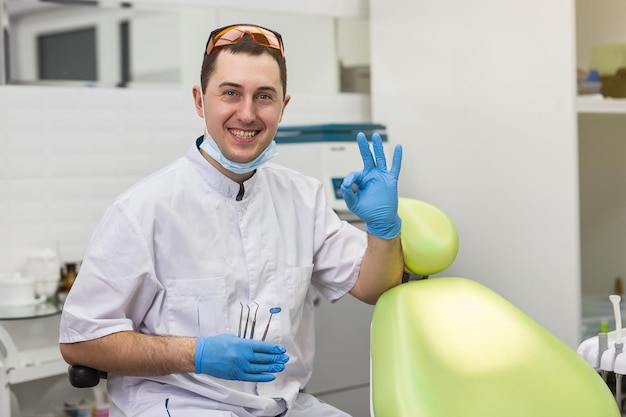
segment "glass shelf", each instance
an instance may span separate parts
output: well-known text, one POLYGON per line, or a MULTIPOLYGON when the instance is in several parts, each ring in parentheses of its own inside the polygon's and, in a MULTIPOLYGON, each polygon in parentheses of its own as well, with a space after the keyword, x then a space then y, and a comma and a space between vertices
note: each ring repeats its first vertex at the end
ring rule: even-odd
POLYGON ((62 310, 62 303, 54 299, 52 300, 47 300, 29 305, 12 306, 0 305, 0 321, 5 320, 23 320, 40 318, 52 316, 60 314, 62 310))

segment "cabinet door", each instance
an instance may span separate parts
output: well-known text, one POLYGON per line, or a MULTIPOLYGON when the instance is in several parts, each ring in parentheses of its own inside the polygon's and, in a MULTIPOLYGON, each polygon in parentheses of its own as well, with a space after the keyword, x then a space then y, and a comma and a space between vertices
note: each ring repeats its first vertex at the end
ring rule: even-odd
POLYGON ((355 416, 366 415, 357 410, 369 410, 370 326, 373 307, 362 302, 347 294, 344 298, 333 304, 322 298, 316 310, 316 355, 313 375, 305 391, 355 416))

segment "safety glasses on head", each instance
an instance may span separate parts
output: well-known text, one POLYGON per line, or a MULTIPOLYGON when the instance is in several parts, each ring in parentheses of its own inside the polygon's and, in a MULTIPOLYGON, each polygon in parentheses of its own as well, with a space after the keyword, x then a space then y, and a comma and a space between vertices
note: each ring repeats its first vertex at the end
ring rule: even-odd
POLYGON ((233 45, 237 43, 247 34, 257 43, 263 46, 275 49, 280 53, 281 57, 284 57, 284 47, 281 35, 273 30, 250 24, 238 24, 231 25, 217 29, 211 32, 209 39, 206 46, 206 54, 209 55, 213 52, 215 48, 229 45, 233 45))

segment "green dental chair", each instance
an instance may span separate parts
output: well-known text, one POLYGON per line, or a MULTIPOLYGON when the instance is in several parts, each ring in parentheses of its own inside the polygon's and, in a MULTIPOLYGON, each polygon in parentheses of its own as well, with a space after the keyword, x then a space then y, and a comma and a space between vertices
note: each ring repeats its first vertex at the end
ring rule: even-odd
MULTIPOLYGON (((470 279, 437 277, 406 282, 384 293, 375 306, 371 327, 371 412, 373 417, 617 417, 621 415, 614 397, 607 385, 594 369, 572 349, 505 299, 486 287, 470 279)), ((417 200, 400 198, 399 211, 403 223, 401 236, 406 268, 414 275, 427 276, 441 272, 451 264, 457 253, 458 243, 456 231, 450 219, 437 208, 417 200)))

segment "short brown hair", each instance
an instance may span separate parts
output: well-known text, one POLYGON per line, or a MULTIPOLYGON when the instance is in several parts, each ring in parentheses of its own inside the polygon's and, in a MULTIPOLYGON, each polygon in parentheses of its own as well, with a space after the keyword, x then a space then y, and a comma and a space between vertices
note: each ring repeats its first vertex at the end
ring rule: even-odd
POLYGON ((280 72, 280 76, 283 90, 283 100, 286 95, 287 78, 286 61, 277 50, 258 44, 249 34, 245 34, 241 40, 235 44, 218 47, 209 55, 204 53, 201 71, 201 85, 203 93, 205 94, 209 78, 215 70, 216 62, 219 54, 228 51, 232 53, 245 53, 251 55, 260 55, 264 53, 270 54, 278 64, 280 72))

